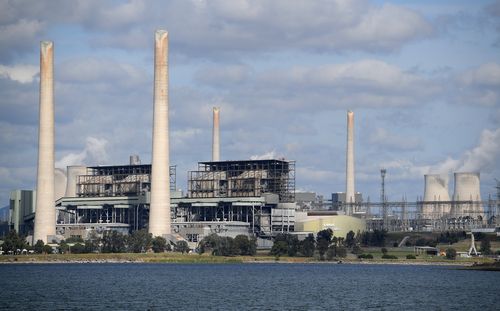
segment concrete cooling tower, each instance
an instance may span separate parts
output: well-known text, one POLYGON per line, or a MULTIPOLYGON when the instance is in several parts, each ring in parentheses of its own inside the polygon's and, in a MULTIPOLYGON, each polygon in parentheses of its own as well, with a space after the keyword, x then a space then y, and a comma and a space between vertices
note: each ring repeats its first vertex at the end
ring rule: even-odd
POLYGON ((439 203, 445 201, 449 202, 450 198, 448 190, 448 176, 444 176, 435 174, 429 174, 424 176, 425 185, 424 192, 424 201, 429 203, 424 203, 422 212, 424 219, 437 219, 449 215, 452 206, 448 203, 439 203))
POLYGON ((454 204, 454 212, 455 216, 470 216, 472 217, 483 216, 483 209, 480 203, 481 199, 480 190, 480 173, 476 172, 458 172, 454 174, 455 181, 453 198, 454 204), (464 201, 472 201, 472 203, 468 203, 464 201))
POLYGON ((77 197, 77 186, 78 176, 81 175, 86 175, 87 171, 87 167, 83 166, 68 166, 67 169, 67 181, 66 188, 65 197, 77 197))
POLYGON ((67 178, 66 173, 63 169, 57 168, 56 167, 54 174, 54 180, 55 184, 54 193, 54 199, 57 200, 65 196, 67 182, 67 178))

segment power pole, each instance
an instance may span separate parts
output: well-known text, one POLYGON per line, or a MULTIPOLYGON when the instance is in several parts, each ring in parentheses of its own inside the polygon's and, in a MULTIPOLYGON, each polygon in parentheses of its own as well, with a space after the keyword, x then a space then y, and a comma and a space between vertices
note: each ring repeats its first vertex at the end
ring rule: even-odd
POLYGON ((500 180, 499 180, 495 178, 496 184, 497 193, 496 204, 496 209, 494 214, 495 218, 495 224, 496 226, 500 225, 500 186, 500 180))

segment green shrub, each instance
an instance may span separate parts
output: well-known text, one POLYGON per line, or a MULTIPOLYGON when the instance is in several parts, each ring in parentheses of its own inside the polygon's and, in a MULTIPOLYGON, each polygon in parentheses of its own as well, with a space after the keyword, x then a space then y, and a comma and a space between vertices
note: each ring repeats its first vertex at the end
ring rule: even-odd
POLYGON ((452 248, 448 248, 447 250, 446 248, 446 258, 448 259, 452 259, 452 260, 456 258, 457 254, 456 250, 452 248))
POLYGON ((406 259, 416 259, 415 255, 409 254, 406 256, 406 259))
POLYGON ((373 255, 371 254, 361 254, 357 256, 359 257, 357 258, 362 259, 373 259, 373 255))
POLYGON ((86 253, 85 247, 84 245, 80 243, 75 243, 70 249, 71 253, 77 254, 86 253))
POLYGON ((393 255, 384 254, 382 257, 382 259, 398 259, 398 257, 393 255))

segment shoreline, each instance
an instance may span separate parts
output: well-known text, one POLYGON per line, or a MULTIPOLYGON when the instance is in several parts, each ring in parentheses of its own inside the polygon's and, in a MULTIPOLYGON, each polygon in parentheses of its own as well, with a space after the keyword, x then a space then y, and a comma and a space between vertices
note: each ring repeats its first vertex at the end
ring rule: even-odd
POLYGON ((7 265, 12 264, 16 265, 21 264, 147 264, 151 263, 174 264, 233 264, 237 263, 246 264, 328 264, 367 265, 397 265, 420 266, 444 266, 467 267, 473 267, 476 262, 466 261, 412 261, 371 260, 354 260, 346 259, 330 261, 309 260, 305 258, 301 258, 297 261, 297 257, 290 258, 281 258, 277 260, 269 258, 233 257, 201 256, 187 255, 181 257, 153 257, 123 258, 64 258, 66 259, 59 258, 47 259, 28 257, 21 260, 16 260, 19 258, 10 258, 7 260, 1 260, 0 265, 3 264, 7 265))

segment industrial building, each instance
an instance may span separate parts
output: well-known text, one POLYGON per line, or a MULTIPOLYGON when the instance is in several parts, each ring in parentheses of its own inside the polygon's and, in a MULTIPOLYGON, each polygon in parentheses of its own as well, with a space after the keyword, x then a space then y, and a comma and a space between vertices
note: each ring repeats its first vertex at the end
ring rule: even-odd
POLYGON ((36 191, 30 190, 15 190, 10 192, 9 211, 9 229, 24 234, 32 233, 33 232, 35 213, 36 191))
POLYGON ((366 221, 361 218, 338 214, 337 212, 329 211, 311 211, 307 212, 297 212, 296 214, 295 229, 296 233, 316 233, 321 230, 330 229, 333 231, 333 236, 345 238, 348 232, 352 231, 356 233, 366 231, 366 221))
MULTIPOLYGON (((280 160, 250 160, 246 161, 200 162, 198 171, 189 172, 189 190, 186 196, 176 189, 176 166, 170 168, 171 213, 172 233, 177 233, 194 243, 208 233, 216 233, 232 236, 239 234, 252 235, 268 238, 275 232, 287 232, 293 230, 295 205, 293 201, 294 195, 295 162, 280 160)), ((74 196, 61 198, 56 201, 57 211, 57 233, 66 237, 73 236, 86 237, 90 231, 116 230, 126 232, 147 228, 149 220, 151 165, 131 165, 87 167, 84 174, 73 176, 76 184, 72 188, 76 189, 74 196)))
POLYGON ((364 202, 361 193, 355 191, 354 113, 347 110, 347 124, 345 192, 334 193, 329 207, 319 196, 308 193, 295 196, 295 161, 280 159, 220 161, 220 108, 213 107, 212 162, 199 162, 196 170, 188 172, 187 192, 184 196, 176 187, 176 167, 170 165, 169 132, 168 52, 168 32, 159 29, 154 36, 154 78, 152 164, 141 164, 137 156, 131 156, 129 165, 93 166, 68 166, 66 171, 54 168, 54 144, 53 42, 43 41, 40 50, 40 96, 39 147, 37 181, 37 195, 21 192, 13 194, 11 202, 12 222, 16 228, 33 234, 34 241, 41 240, 48 242, 54 238, 77 236, 85 238, 91 232, 101 233, 111 229, 127 233, 145 228, 155 236, 183 238, 194 245, 210 232, 232 237, 241 234, 256 236, 262 241, 270 240, 277 233, 299 231, 303 233, 313 233, 331 227, 337 236, 343 236, 346 232, 379 229, 394 231, 427 230, 461 230, 486 226, 498 222, 498 201, 481 202, 479 173, 455 173, 454 193, 450 201, 447 178, 437 175, 425 175, 424 198, 411 203, 404 198, 398 202, 388 202, 383 189, 386 170, 382 169, 382 189, 380 202, 364 202), (33 220, 36 205, 36 216, 31 227, 25 223, 33 220), (301 209, 311 210, 307 214, 301 213, 301 209), (488 212, 483 211, 487 202, 488 212))
MULTIPOLYGON (((66 190, 67 196, 56 200, 57 218, 56 230, 57 234, 65 237, 78 236, 85 238, 93 229, 100 233, 106 230, 115 230, 127 233, 148 227, 151 180, 151 165, 145 164, 133 164, 139 162, 137 157, 133 156, 129 165, 82 167, 68 167, 68 184, 66 190)), ((181 196, 180 192, 176 192, 176 167, 171 165, 169 175, 169 189, 174 195, 181 196)))

